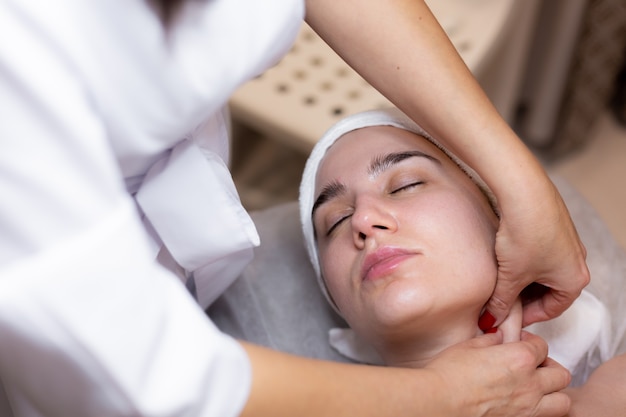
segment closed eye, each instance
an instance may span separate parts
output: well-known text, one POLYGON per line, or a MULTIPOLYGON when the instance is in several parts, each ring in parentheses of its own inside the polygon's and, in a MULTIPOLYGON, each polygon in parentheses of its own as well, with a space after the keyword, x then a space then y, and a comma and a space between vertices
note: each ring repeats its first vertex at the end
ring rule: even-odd
POLYGON ((326 234, 326 236, 330 236, 334 230, 346 220, 351 216, 349 215, 347 215, 341 218, 332 225, 329 229, 326 234))
POLYGON ((391 194, 395 194, 402 191, 406 191, 416 187, 423 184, 425 182, 421 181, 416 181, 398 188, 392 191, 391 190, 391 194))

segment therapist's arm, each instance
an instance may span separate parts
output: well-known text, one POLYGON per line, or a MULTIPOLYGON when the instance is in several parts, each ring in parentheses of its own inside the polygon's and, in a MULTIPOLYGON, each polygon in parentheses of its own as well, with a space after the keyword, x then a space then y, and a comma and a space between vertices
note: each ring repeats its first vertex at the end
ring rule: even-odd
POLYGON ((522 289, 533 281, 542 284, 551 289, 524 307, 524 325, 558 316, 570 305, 589 281, 589 273, 585 262, 586 252, 560 195, 540 164, 499 114, 472 75, 424 2, 417 0, 307 0, 306 21, 354 68, 370 83, 478 172, 497 196, 502 213, 502 222, 497 235, 496 250, 499 266, 497 287, 486 308, 500 323, 504 319, 522 289))
POLYGON ((244 343, 252 364, 252 390, 242 417, 272 416, 277 417, 359 416, 363 417, 444 416, 448 417, 497 416, 525 417, 532 416, 564 416, 569 406, 567 395, 554 391, 569 384, 569 373, 556 363, 546 359, 547 345, 539 337, 525 334, 521 342, 502 344, 502 332, 481 336, 448 349, 440 354, 424 369, 393 368, 335 363, 296 357, 244 343))
POLYGON ((571 399, 572 406, 567 417, 625 416, 626 414, 626 353, 613 358, 599 366, 591 375, 584 385, 574 388, 568 388, 564 391, 571 399))

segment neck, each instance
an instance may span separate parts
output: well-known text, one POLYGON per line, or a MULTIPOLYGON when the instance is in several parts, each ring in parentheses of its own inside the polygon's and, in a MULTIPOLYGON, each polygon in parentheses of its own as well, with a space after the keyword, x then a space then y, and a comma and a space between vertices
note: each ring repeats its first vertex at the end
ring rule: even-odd
POLYGON ((436 332, 426 333, 391 342, 376 348, 387 366, 410 368, 422 368, 429 364, 432 359, 442 351, 456 344, 469 340, 482 332, 475 326, 462 326, 457 328, 443 329, 439 328, 436 332))

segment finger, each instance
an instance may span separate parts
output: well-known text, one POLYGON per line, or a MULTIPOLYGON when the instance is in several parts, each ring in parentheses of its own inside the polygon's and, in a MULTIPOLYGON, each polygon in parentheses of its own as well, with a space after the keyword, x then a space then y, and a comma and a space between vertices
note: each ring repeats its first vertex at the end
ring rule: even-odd
POLYGON ((485 310, 495 318, 494 326, 499 325, 508 315, 512 307, 515 303, 525 284, 518 280, 512 280, 508 279, 507 275, 499 269, 495 288, 493 293, 486 305, 485 310))
POLYGON ((531 333, 522 330, 521 335, 521 339, 529 348, 532 355, 533 355, 534 361, 533 363, 535 367, 541 366, 548 358, 548 346, 546 342, 540 337, 531 333))
POLYGON ((580 294, 578 290, 572 292, 550 289, 543 294, 540 298, 531 301, 525 304, 523 308, 523 316, 522 325, 524 327, 536 322, 545 321, 559 316, 571 305, 580 294))
MULTIPOLYGON (((522 326, 524 327, 534 323, 539 322, 545 321, 550 319, 550 315, 546 311, 544 307, 544 302, 547 301, 542 298, 530 302, 524 305, 523 310, 523 315, 522 326)), ((555 318, 565 310, 563 309, 562 311, 554 310, 555 318)), ((550 297, 546 293, 545 298, 550 297)))
POLYGON ((539 365, 542 367, 547 367, 562 366, 559 362, 552 358, 548 356, 542 364, 539 365))
POLYGON ((503 343, 515 342, 520 341, 520 337, 522 328, 522 306, 521 301, 519 297, 513 305, 510 313, 498 327, 498 328, 503 334, 503 343))
POLYGON ((544 396, 540 401, 539 401, 535 415, 537 417, 559 417, 568 415, 571 403, 570 396, 560 392, 555 392, 544 396))
POLYGON ((564 390, 571 383, 571 373, 563 366, 553 359, 548 357, 537 370, 543 392, 548 393, 564 390))
POLYGON ((501 331, 496 333, 491 333, 479 335, 469 340, 463 342, 456 346, 466 346, 472 348, 482 348, 497 345, 503 343, 503 336, 501 331))

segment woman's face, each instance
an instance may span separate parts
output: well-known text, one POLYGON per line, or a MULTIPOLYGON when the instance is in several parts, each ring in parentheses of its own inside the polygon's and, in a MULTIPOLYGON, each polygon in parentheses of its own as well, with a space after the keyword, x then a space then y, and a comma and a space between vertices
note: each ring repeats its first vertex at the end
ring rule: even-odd
POLYGON ((386 343, 409 332, 435 336, 459 327, 474 335, 480 310, 493 291, 496 275, 494 244, 497 220, 486 198, 468 176, 438 148, 422 137, 404 130, 387 126, 377 126, 353 131, 340 138, 328 151, 320 165, 316 180, 315 195, 317 199, 313 215, 322 273, 331 295, 350 326, 374 345, 382 339, 386 343))

